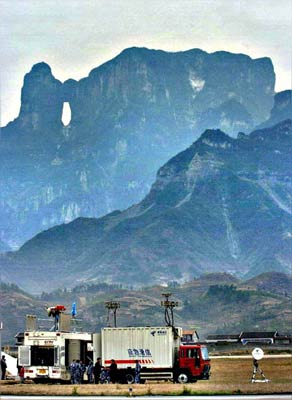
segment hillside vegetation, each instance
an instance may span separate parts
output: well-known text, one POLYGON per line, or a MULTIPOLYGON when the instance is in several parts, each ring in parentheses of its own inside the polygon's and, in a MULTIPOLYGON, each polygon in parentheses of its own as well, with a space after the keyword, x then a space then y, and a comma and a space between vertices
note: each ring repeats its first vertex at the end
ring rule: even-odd
POLYGON ((96 331, 103 327, 113 323, 112 315, 108 315, 104 302, 110 300, 120 301, 120 307, 117 313, 117 326, 138 326, 165 325, 163 310, 160 304, 162 298, 161 294, 165 292, 172 292, 172 299, 179 302, 174 311, 175 324, 186 329, 197 329, 201 339, 212 333, 239 333, 244 330, 277 330, 282 333, 290 330, 292 325, 292 300, 291 296, 292 276, 278 273, 267 273, 247 281, 241 281, 226 273, 205 274, 199 279, 195 279, 183 285, 179 285, 175 282, 169 282, 168 287, 156 286, 151 286, 138 290, 125 288, 120 285, 96 284, 88 284, 76 286, 73 290, 59 289, 50 293, 43 292, 38 298, 26 294, 13 285, 1 285, 0 306, 1 319, 5 320, 5 328, 3 332, 3 342, 13 344, 16 331, 24 331, 25 314, 36 314, 41 320, 41 325, 49 327, 53 326, 53 319, 45 321, 46 317, 45 307, 57 304, 64 304, 70 313, 72 303, 76 301, 78 314, 76 324, 84 330, 96 331))

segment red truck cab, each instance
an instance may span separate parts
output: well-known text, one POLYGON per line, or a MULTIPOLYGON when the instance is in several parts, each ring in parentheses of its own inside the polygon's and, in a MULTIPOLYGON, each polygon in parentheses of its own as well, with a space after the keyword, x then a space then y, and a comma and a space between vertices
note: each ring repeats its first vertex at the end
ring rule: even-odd
POLYGON ((188 344, 186 345, 182 345, 179 347, 177 364, 176 381, 180 383, 185 383, 193 381, 197 381, 199 379, 209 379, 210 373, 210 361, 207 347, 199 344, 188 344))

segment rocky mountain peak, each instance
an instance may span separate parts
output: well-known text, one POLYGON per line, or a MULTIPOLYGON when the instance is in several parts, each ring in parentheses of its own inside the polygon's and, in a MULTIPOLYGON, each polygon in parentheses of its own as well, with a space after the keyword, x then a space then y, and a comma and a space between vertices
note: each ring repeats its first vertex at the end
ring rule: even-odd
POLYGON ((286 90, 276 94, 274 98, 274 106, 272 110, 271 111, 271 118, 275 117, 280 118, 278 117, 285 119, 283 114, 285 113, 286 114, 287 113, 286 117, 292 118, 292 90, 286 90), (281 115, 283 116, 279 116, 279 114, 281 115))
POLYGON ((45 62, 40 62, 38 63, 33 65, 29 74, 30 75, 43 75, 43 76, 47 75, 51 75, 51 67, 45 62))
POLYGON ((207 129, 202 135, 199 141, 199 142, 208 146, 215 147, 219 147, 223 149, 232 147, 233 139, 225 133, 223 132, 219 129, 207 129))
POLYGON ((21 107, 19 116, 21 128, 35 131, 40 129, 45 130, 52 126, 60 125, 63 102, 62 90, 62 83, 53 76, 49 65, 44 62, 41 62, 33 66, 30 72, 25 75, 24 82, 21 94, 21 107))

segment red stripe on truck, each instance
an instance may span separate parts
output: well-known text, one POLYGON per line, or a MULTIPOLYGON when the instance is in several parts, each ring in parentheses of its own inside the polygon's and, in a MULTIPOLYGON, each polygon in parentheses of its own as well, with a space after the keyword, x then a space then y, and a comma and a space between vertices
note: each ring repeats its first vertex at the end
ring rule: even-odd
MULTIPOLYGON (((134 364, 136 363, 136 359, 126 359, 122 360, 115 360, 116 364, 134 364)), ((141 363, 153 363, 153 361, 151 360, 137 360, 141 363)), ((105 360, 104 364, 110 364, 113 362, 110 360, 105 360)))
MULTIPOLYGON (((134 360, 128 359, 130 360, 115 360, 116 364, 122 364, 127 363, 125 364, 131 363, 135 364, 136 361, 134 360)), ((105 360, 105 364, 110 364, 113 362, 110 360, 105 360)))

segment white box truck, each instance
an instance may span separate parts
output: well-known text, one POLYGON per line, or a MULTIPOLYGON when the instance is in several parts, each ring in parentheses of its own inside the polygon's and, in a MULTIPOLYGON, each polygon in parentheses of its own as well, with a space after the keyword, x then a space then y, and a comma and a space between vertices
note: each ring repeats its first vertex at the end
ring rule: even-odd
POLYGON ((182 332, 182 328, 174 328, 169 326, 163 327, 145 327, 103 328, 100 334, 93 334, 94 359, 100 357, 103 367, 109 367, 113 358, 118 367, 118 379, 122 382, 133 383, 135 374, 135 364, 137 359, 142 367, 140 377, 142 382, 150 379, 155 380, 168 379, 183 383, 200 379, 208 379, 210 372, 210 362, 207 348, 197 343, 193 344, 184 344, 181 342, 182 332))
POLYGON ((73 359, 79 359, 85 362, 93 358, 92 334, 87 333, 48 331, 26 331, 24 335, 23 345, 19 346, 18 351, 18 365, 24 367, 24 378, 32 379, 35 381, 43 381, 47 380, 56 381, 70 381, 70 375, 69 367, 73 359))

